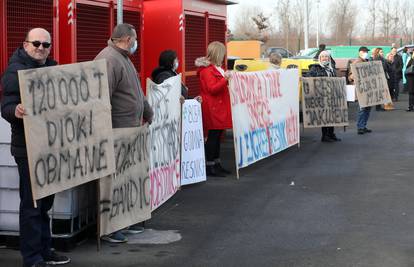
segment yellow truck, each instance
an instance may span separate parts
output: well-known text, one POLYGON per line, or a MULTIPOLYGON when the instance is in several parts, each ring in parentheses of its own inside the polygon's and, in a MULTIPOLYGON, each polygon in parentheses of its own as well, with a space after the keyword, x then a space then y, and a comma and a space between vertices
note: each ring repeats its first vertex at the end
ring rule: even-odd
POLYGON ((253 59, 260 58, 262 53, 262 50, 263 42, 255 40, 250 40, 248 41, 231 41, 227 43, 227 53, 228 57, 235 57, 245 59, 253 59))

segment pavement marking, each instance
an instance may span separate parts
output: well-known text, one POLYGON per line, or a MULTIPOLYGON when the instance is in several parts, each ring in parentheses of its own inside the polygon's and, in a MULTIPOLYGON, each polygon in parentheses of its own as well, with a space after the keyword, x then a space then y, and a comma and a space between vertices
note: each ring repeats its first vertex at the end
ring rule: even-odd
POLYGON ((169 244, 171 243, 180 241, 182 238, 181 234, 176 230, 164 230, 144 229, 146 230, 142 233, 138 234, 128 235, 128 244, 169 244))

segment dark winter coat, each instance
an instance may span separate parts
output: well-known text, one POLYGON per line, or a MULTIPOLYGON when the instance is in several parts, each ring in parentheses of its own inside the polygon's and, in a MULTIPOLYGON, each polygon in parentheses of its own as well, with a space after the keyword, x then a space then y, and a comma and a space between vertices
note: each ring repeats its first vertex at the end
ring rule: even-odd
POLYGON ((319 64, 313 64, 309 66, 309 71, 307 74, 308 77, 336 77, 336 72, 334 68, 333 68, 331 73, 328 75, 328 70, 323 67, 319 64))
MULTIPOLYGON (((407 75, 406 73, 407 84, 407 88, 409 93, 414 94, 414 76, 413 74, 407 75)), ((414 62, 412 58, 410 59, 409 60, 407 64, 407 68, 411 66, 414 62)))
MULTIPOLYGON (((154 83, 160 84, 162 83, 169 78, 176 76, 177 74, 176 72, 170 69, 168 69, 161 67, 157 67, 152 73, 152 79, 154 83)), ((185 98, 187 99, 188 97, 188 91, 187 87, 183 84, 181 84, 181 95, 185 98)))
POLYGON ((393 67, 395 72, 396 81, 399 82, 402 78, 402 74, 403 64, 402 57, 398 54, 397 53, 394 57, 394 60, 392 64, 393 67))
POLYGON ((17 71, 21 70, 51 66, 57 65, 56 61, 49 59, 42 65, 30 57, 22 47, 19 47, 14 53, 10 59, 9 64, 2 78, 3 98, 1 104, 1 116, 11 124, 11 152, 13 156, 20 157, 27 157, 25 137, 23 120, 15 117, 15 111, 16 107, 21 101, 18 75, 17 71))

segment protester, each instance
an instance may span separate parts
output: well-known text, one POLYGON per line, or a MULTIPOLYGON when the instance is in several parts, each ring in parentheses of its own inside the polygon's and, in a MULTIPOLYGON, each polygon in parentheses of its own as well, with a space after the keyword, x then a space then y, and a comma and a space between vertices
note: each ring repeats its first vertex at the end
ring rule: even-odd
MULTIPOLYGON (((391 83, 391 77, 389 68, 389 64, 386 61, 384 57, 383 49, 378 47, 374 49, 373 48, 372 56, 372 60, 375 61, 381 61, 383 68, 384 73, 388 84, 389 87, 391 83)), ((380 105, 376 105, 376 110, 379 111, 384 111, 385 109, 380 105)))
MULTIPOLYGON (((150 123, 152 122, 153 112, 144 96, 138 76, 135 68, 129 57, 137 51, 137 35, 134 26, 125 23, 117 25, 114 29, 111 37, 108 41, 108 46, 97 55, 95 59, 106 59, 110 100, 111 104, 112 128, 116 128, 137 127, 141 125, 144 119, 150 123)), ((137 225, 134 225, 123 231, 118 231, 110 235, 101 237, 103 240, 115 243, 127 242, 128 240, 124 233, 134 234, 142 232, 143 228, 137 225)))
POLYGON ((394 97, 393 101, 397 102, 399 97, 399 92, 403 90, 403 79, 402 81, 403 73, 402 71, 403 67, 403 63, 402 58, 397 52, 397 48, 393 47, 391 51, 391 53, 393 56, 392 66, 395 73, 395 83, 396 85, 394 89, 394 97))
MULTIPOLYGON (((398 85, 396 75, 396 67, 394 63, 395 61, 395 55, 390 52, 387 56, 386 61, 387 66, 388 64, 388 71, 390 78, 388 81, 388 86, 390 95, 394 100, 395 98, 395 93, 398 89, 398 85)), ((384 105, 385 110, 393 110, 394 108, 393 103, 388 103, 384 105)))
POLYGON ((279 53, 275 52, 274 52, 270 54, 269 59, 270 65, 271 63, 270 69, 280 69, 280 66, 282 62, 282 57, 279 53))
MULTIPOLYGON (((326 51, 322 51, 319 55, 318 62, 318 64, 314 64, 310 65, 310 69, 307 75, 307 76, 312 77, 337 77, 336 72, 331 63, 330 58, 330 53, 326 51)), ((322 127, 322 134, 321 141, 324 142, 330 142, 341 141, 341 139, 337 138, 337 137, 334 132, 334 127, 322 127)))
MULTIPOLYGON (((360 107, 357 118, 357 132, 359 135, 363 135, 363 134, 372 132, 372 130, 367 128, 367 123, 370 115, 371 107, 363 107, 365 108, 360 107)), ((367 62, 369 57, 368 52, 370 51, 367 47, 363 46, 359 48, 359 54, 358 59, 354 60, 352 64, 355 64, 363 62, 367 62)), ((354 78, 351 67, 348 71, 348 81, 353 84, 355 83, 354 78)))
POLYGON ((407 64, 406 73, 405 72, 407 83, 407 88, 409 96, 409 103, 407 111, 409 112, 413 112, 414 110, 414 72, 411 72, 412 68, 409 68, 414 65, 414 52, 407 64))
MULTIPOLYGON (((326 51, 326 46, 325 44, 321 44, 320 43, 319 48, 317 52, 314 57, 315 60, 319 60, 319 56, 322 51, 326 51)), ((331 54, 330 56, 331 64, 334 69, 336 68, 336 63, 331 54)))
MULTIPOLYGON (((172 50, 166 50, 160 53, 159 60, 159 66, 153 70, 151 77, 154 82, 158 84, 162 83, 169 78, 176 76, 179 63, 176 52, 172 50)), ((188 88, 181 82, 181 101, 183 104, 184 99, 188 99, 188 88)), ((202 99, 200 96, 194 98, 201 103, 202 99)))
MULTIPOLYGON (((179 63, 176 52, 172 50, 166 50, 162 52, 161 53, 159 57, 159 65, 152 73, 152 79, 155 83, 160 84, 163 82, 167 79, 173 77, 177 75, 176 70, 178 69, 179 63)), ((182 83, 181 88, 181 94, 184 98, 188 98, 188 88, 184 85, 182 83)))
POLYGON ((30 175, 27 154, 24 130, 23 116, 26 115, 25 110, 21 103, 20 91, 18 77, 18 71, 27 69, 47 67, 57 65, 57 62, 52 59, 48 58, 51 50, 51 37, 48 31, 42 28, 34 28, 28 32, 22 46, 17 49, 12 56, 2 79, 2 85, 4 92, 1 108, 2 117, 8 121, 11 125, 12 130, 11 137, 11 153, 14 157, 18 168, 20 182, 19 187, 20 201, 19 218, 20 250, 23 257, 23 265, 38 267, 69 263, 70 259, 65 256, 59 255, 51 249, 52 243, 50 225, 50 220, 48 212, 53 205, 54 199, 54 194, 36 201, 37 207, 34 207, 34 203, 31 190, 30 175))
POLYGON ((220 161, 220 140, 224 130, 232 128, 232 122, 230 102, 230 98, 228 88, 228 81, 230 77, 229 73, 224 71, 221 67, 226 53, 226 47, 221 43, 216 41, 209 44, 207 51, 207 56, 196 59, 195 64, 198 68, 197 73, 200 81, 202 102, 202 112, 204 132, 208 137, 205 144, 206 162, 206 172, 208 176, 223 177, 231 172, 223 168, 220 161))
POLYGON ((407 81, 405 73, 407 65, 408 62, 410 58, 410 53, 409 55, 407 47, 404 47, 403 50, 402 57, 403 67, 402 71, 403 79, 403 92, 406 93, 408 92, 407 85, 407 81))

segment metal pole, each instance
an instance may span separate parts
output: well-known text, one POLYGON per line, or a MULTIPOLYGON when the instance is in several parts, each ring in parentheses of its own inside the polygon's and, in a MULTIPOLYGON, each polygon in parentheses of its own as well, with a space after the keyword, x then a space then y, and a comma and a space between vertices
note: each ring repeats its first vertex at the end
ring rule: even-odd
POLYGON ((308 0, 305 0, 305 4, 304 25, 304 41, 305 49, 308 49, 308 18, 308 0))
POLYGON ((117 25, 122 24, 123 22, 123 0, 117 0, 117 25))
POLYGON ((320 0, 317 0, 317 30, 316 43, 316 47, 319 47, 319 39, 320 23, 320 19, 319 12, 320 4, 320 0))

